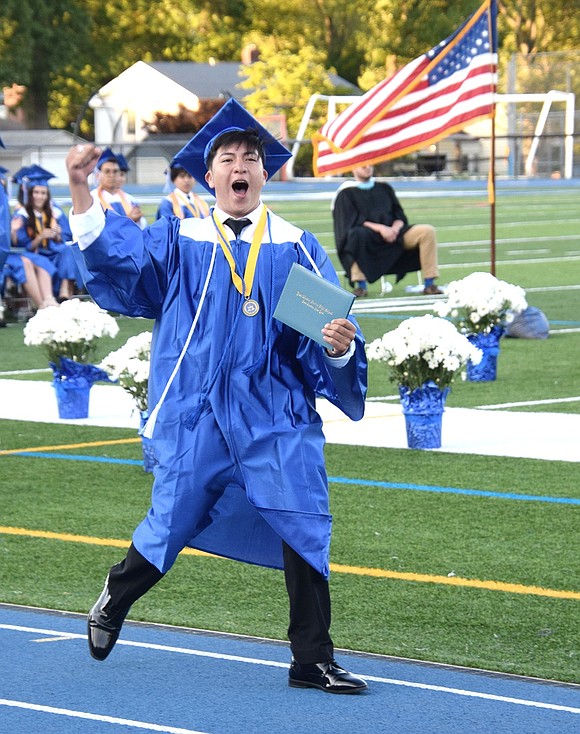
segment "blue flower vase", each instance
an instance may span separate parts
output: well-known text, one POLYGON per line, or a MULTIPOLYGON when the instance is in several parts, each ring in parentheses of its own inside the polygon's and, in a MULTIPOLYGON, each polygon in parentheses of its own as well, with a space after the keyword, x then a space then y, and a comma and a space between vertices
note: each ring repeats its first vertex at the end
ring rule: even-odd
POLYGON ((499 326, 494 326, 489 333, 482 333, 468 334, 467 337, 471 344, 482 350, 483 355, 479 364, 474 364, 469 360, 466 366, 467 380, 480 382, 496 380, 497 372, 497 360, 500 350, 499 344, 503 331, 503 327, 499 326))
POLYGON ((142 435, 142 432, 147 422, 149 415, 148 411, 141 411, 140 416, 140 427, 139 432, 141 436, 142 446, 143 466, 144 472, 152 473, 157 462, 154 452, 152 440, 142 435))
POLYGON ((111 381, 106 373, 95 365, 79 363, 67 358, 60 358, 58 363, 49 362, 54 374, 53 386, 56 394, 59 418, 64 419, 78 419, 87 418, 89 413, 90 390, 95 381, 111 381))
POLYGON ((55 390, 59 418, 64 419, 79 419, 88 417, 91 385, 76 384, 72 384, 67 381, 53 380, 53 386, 55 390))
POLYGON ((432 449, 441 447, 442 419, 446 398, 449 392, 449 387, 442 389, 430 380, 419 387, 412 390, 404 386, 399 386, 399 393, 406 426, 407 442, 409 448, 420 449, 432 449))

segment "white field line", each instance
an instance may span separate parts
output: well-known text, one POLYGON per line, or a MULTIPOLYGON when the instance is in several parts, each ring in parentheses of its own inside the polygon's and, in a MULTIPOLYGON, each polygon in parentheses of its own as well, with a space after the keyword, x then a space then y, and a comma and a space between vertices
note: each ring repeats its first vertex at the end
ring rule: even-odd
MULTIPOLYGON (((566 235, 566 236, 519 238, 496 238, 496 246, 523 244, 530 242, 534 243, 564 241, 571 241, 575 243, 579 241, 579 237, 575 235, 566 235)), ((490 238, 479 240, 471 240, 468 242, 460 242, 456 241, 450 242, 438 242, 438 248, 443 249, 462 248, 458 250, 458 255, 465 251, 479 251, 473 248, 483 247, 487 249, 490 245, 490 238)), ((333 237, 333 231, 325 231, 317 233, 319 237, 326 236, 333 237)), ((324 247, 325 252, 336 252, 334 245, 324 247)), ((441 230, 446 228, 439 227, 437 232, 441 233, 441 230)))
POLYGON ((389 396, 383 396, 367 398, 367 402, 378 402, 393 401, 397 401, 401 398, 397 395, 391 395, 389 396))
MULTIPOLYGON (((449 694, 483 699, 524 706, 565 712, 580 715, 580 708, 548 703, 526 699, 522 699, 468 690, 382 677, 365 675, 364 673, 355 673, 370 681, 449 694)), ((279 668, 287 668, 289 663, 269 660, 215 653, 201 650, 125 640, 119 640, 116 644, 144 649, 203 657, 249 664, 279 668)), ((0 624, 0 629, 15 631, 31 632, 52 635, 62 635, 62 631, 47 630, 10 625, 0 624)), ((155 729, 151 730, 173 732, 180 734, 192 734, 189 730, 170 729, 155 729)), ((71 633, 68 637, 72 639, 86 639, 85 635, 71 633)), ((0 704, 10 705, 9 701, 0 699, 0 704)), ((91 719, 93 714, 86 717, 91 719)), ((152 727, 157 725, 148 725, 152 727)))
MULTIPOLYGON (((578 255, 548 258, 531 258, 507 260, 496 260, 496 265, 501 265, 506 266, 511 265, 534 264, 540 264, 570 262, 576 262, 580 261, 580 254, 578 255)), ((439 265, 439 270, 448 269, 456 269, 462 267, 488 267, 491 261, 487 260, 478 262, 445 264, 439 265)))
MULTIPOLYGON (((576 402, 580 401, 580 396, 575 397, 559 398, 539 400, 516 402, 497 404, 475 406, 473 409, 478 410, 499 410, 512 407, 520 407, 536 405, 546 405, 572 402, 576 402)), ((386 402, 397 401, 400 399, 398 395, 385 395, 387 396, 382 396, 367 398, 367 402, 386 402)))
POLYGON ((542 292, 549 291, 572 290, 576 290, 580 289, 580 285, 563 285, 561 286, 546 286, 525 288, 526 292, 542 292))
POLYGON ((4 377, 16 375, 37 374, 46 373, 51 372, 50 368, 38 368, 40 369, 21 370, 17 370, 0 372, 0 377, 4 377))
POLYGON ((551 250, 549 249, 524 249, 522 250, 509 250, 505 253, 510 256, 519 255, 545 255, 550 254, 551 250))
POLYGON ((127 719, 122 718, 96 714, 75 710, 35 704, 27 702, 4 699, 0 699, 0 706, 4 706, 63 716, 71 718, 78 718, 86 720, 90 720, 143 730, 161 732, 168 734, 208 734, 200 731, 127 719))
MULTIPOLYGON (((519 241, 523 242, 532 241, 548 241, 577 240, 579 235, 572 235, 564 234, 556 235, 551 236, 523 237, 511 237, 503 241, 519 241)), ((539 227, 549 223, 541 220, 523 222, 505 221, 496 221, 496 227, 502 229, 515 228, 519 228, 533 224, 539 227)), ((460 230, 464 229, 468 225, 464 222, 459 222, 455 224, 437 225, 437 231, 443 230, 447 231, 460 230)), ((470 228, 489 227, 489 221, 469 222, 470 228)), ((575 219, 568 219, 560 223, 563 227, 569 225, 577 225, 580 221, 575 219)))
POLYGON ((482 410, 501 410, 507 408, 540 405, 546 405, 566 403, 579 402, 580 400, 580 396, 576 397, 550 399, 516 402, 497 404, 476 406, 475 409, 482 410))

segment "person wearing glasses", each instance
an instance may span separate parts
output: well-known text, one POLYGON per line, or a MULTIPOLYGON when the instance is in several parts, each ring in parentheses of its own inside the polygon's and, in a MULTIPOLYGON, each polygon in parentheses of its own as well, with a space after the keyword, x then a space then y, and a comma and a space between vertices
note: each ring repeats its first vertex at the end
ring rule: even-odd
POLYGON ((110 148, 106 148, 102 153, 96 167, 96 173, 98 185, 90 192, 94 199, 99 201, 104 210, 110 209, 123 216, 128 217, 143 229, 148 225, 139 205, 132 195, 122 189, 123 179, 119 158, 110 148))

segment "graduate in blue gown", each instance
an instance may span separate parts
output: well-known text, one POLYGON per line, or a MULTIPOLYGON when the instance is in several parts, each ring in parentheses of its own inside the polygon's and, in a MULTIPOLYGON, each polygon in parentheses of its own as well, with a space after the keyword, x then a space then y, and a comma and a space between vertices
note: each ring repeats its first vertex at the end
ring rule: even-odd
MULTIPOLYGON (((7 191, 5 187, 8 170, 4 167, 0 166, 0 327, 7 326, 4 317, 4 307, 2 301, 2 296, 4 288, 5 276, 3 270, 10 248, 10 211, 7 191)), ((4 143, 0 137, 0 147, 5 148, 4 143)))
POLYGON ((10 211, 8 197, 5 187, 3 175, 8 170, 0 166, 0 272, 3 266, 10 249, 10 211))
MULTIPOLYGON (((8 194, 8 169, 0 165, 0 296, 3 296, 7 280, 11 281, 17 286, 21 286, 26 294, 31 300, 34 307, 38 309, 52 305, 58 305, 53 296, 51 275, 46 271, 37 266, 28 258, 16 252, 10 251, 11 243, 11 219, 8 194)), ((34 311, 29 310, 27 315, 32 316, 34 311)))
POLYGON ((13 180, 20 185, 19 194, 20 205, 15 211, 13 217, 13 245, 21 250, 21 254, 31 260, 35 266, 45 270, 52 276, 54 293, 62 301, 74 296, 79 273, 70 248, 65 243, 71 240, 68 218, 62 209, 52 201, 48 182, 55 176, 36 164, 21 169, 14 175, 13 180))
POLYGON ((130 220, 92 205, 86 180, 99 152, 91 146, 74 147, 67 158, 74 212, 70 220, 87 289, 101 307, 134 316, 155 319, 149 386, 150 418, 144 432, 153 439, 157 463, 150 511, 135 531, 128 557, 111 569, 102 594, 89 615, 89 646, 92 656, 103 660, 111 651, 131 604, 163 576, 186 545, 229 558, 284 569, 290 601, 289 635, 293 659, 289 676, 290 685, 316 687, 336 694, 362 691, 367 684, 336 665, 330 636, 329 549, 331 530, 322 423, 314 400, 323 396, 355 421, 363 417, 367 369, 363 338, 354 319, 335 319, 323 328, 326 349, 272 317, 292 264, 298 263, 337 285, 337 274, 317 238, 270 212, 259 197, 266 181, 291 155, 234 100, 230 100, 174 159, 216 196, 216 205, 207 219, 160 219, 142 233, 130 220))
POLYGON ((99 183, 91 192, 94 199, 99 201, 104 210, 111 209, 122 216, 126 216, 139 225, 142 230, 148 224, 138 203, 132 195, 122 189, 126 181, 126 175, 129 169, 126 159, 120 154, 114 153, 111 148, 106 148, 101 154, 95 169, 99 183))
MULTIPOLYGON (((7 188, 7 179, 6 175, 9 170, 4 167, 0 166, 0 274, 2 269, 10 248, 10 209, 7 188)), ((5 148, 4 143, 0 137, 0 147, 5 148)))
POLYGON ((180 219, 202 217, 209 216, 209 206, 204 200, 192 191, 196 181, 187 170, 180 166, 176 166, 172 161, 167 172, 169 189, 170 192, 161 202, 156 215, 156 220, 163 216, 168 217, 175 216, 180 219))

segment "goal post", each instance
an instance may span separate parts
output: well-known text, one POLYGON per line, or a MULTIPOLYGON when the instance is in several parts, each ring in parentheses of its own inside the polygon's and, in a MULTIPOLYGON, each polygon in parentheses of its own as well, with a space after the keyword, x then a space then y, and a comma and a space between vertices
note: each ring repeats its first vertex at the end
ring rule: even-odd
MULTIPOLYGON (((573 177, 574 120, 575 108, 575 94, 571 92, 564 92, 556 90, 551 90, 545 93, 495 94, 495 103, 504 103, 508 105, 514 105, 518 103, 541 103, 542 107, 537 122, 529 151, 523 168, 526 175, 533 175, 534 161, 541 137, 544 132, 549 113, 554 103, 565 102, 564 135, 564 178, 569 179, 573 177)), ((297 135, 291 150, 292 156, 286 165, 287 177, 292 180, 294 171, 294 162, 301 146, 305 141, 304 137, 316 103, 321 102, 327 102, 327 117, 329 121, 337 117, 337 104, 350 104, 361 97, 350 95, 334 95, 312 94, 309 99, 304 111, 297 135)))

